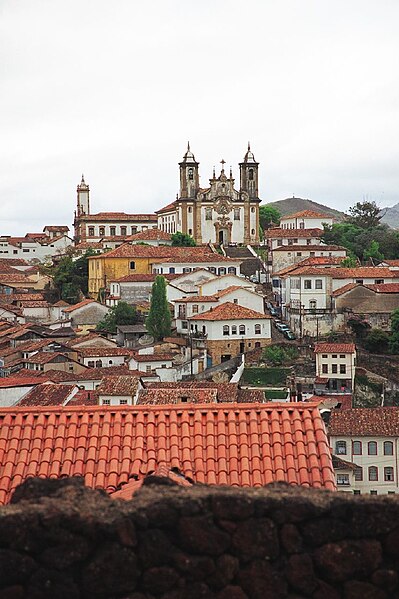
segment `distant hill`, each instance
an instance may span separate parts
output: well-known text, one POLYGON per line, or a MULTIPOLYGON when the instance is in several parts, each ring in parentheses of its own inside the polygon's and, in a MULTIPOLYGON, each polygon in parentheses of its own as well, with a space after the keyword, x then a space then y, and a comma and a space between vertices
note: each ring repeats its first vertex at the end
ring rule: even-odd
POLYGON ((393 228, 399 228, 399 203, 395 205, 394 206, 382 209, 382 211, 384 214, 381 220, 381 222, 388 225, 393 228))
POLYGON ((282 216, 306 210, 310 210, 332 216, 340 222, 345 217, 344 213, 333 209, 329 207, 307 199, 293 197, 266 204, 275 208, 279 211, 282 216))

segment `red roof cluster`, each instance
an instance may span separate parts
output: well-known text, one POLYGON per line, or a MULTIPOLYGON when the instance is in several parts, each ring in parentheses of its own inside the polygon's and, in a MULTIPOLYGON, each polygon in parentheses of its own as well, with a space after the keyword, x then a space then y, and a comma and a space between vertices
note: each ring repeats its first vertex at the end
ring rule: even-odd
POLYGON ((211 405, 179 407, 131 406, 106 408, 102 407, 66 407, 4 408, 0 410, 0 503, 7 503, 16 487, 28 477, 35 476, 58 478, 66 476, 84 476, 87 485, 113 492, 132 478, 142 478, 160 466, 177 469, 186 477, 200 483, 259 487, 274 481, 285 481, 291 484, 335 490, 335 478, 324 424, 316 405, 283 404, 263 405, 256 404, 226 405, 211 405))
POLYGON ((337 436, 341 435, 344 436, 348 435, 353 436, 386 436, 399 437, 399 407, 388 407, 386 408, 355 408, 344 410, 332 410, 329 425, 329 431, 330 435, 337 436))

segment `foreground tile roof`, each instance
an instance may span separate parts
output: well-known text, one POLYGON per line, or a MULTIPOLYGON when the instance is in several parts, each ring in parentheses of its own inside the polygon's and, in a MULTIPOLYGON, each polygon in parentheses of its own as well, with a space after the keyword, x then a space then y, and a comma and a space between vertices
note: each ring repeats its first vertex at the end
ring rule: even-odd
POLYGON ((336 490, 330 450, 323 421, 315 404, 274 404, 208 405, 183 407, 165 406, 91 407, 87 406, 67 407, 0 408, 0 503, 6 503, 17 485, 30 476, 58 478, 66 476, 84 476, 86 485, 112 492, 132 478, 141 478, 163 464, 177 469, 186 477, 200 483, 259 487, 274 481, 285 481, 291 484, 336 490))
POLYGON ((344 436, 348 435, 353 436, 388 436, 399 437, 399 407, 389 407, 385 408, 355 408, 344 410, 332 410, 329 425, 329 434, 336 436, 340 435, 344 436))
POLYGON ((145 483, 145 481, 154 476, 158 477, 167 478, 177 485, 187 487, 191 487, 193 483, 187 479, 178 471, 173 471, 165 465, 159 467, 153 472, 138 480, 132 480, 123 485, 121 489, 112 493, 110 498, 115 499, 131 500, 134 495, 145 483))
POLYGON ((206 312, 196 315, 189 320, 194 321, 201 320, 210 321, 235 320, 258 319, 270 319, 270 316, 231 302, 225 302, 206 312))
POLYGON ((353 353, 356 351, 356 347, 354 343, 316 343, 314 349, 314 353, 353 353))

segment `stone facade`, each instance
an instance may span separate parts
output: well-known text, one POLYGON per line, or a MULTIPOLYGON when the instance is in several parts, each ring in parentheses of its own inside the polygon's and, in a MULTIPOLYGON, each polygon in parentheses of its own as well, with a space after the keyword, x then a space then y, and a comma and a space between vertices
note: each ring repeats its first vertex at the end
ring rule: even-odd
POLYGON ((158 228, 164 231, 172 233, 179 231, 193 236, 197 243, 212 243, 228 245, 230 243, 246 244, 253 243, 259 243, 259 208, 260 200, 258 196, 258 165, 249 146, 243 161, 240 165, 240 189, 236 190, 234 186, 235 181, 231 173, 227 176, 224 169, 225 161, 221 160, 222 166, 220 174, 217 178, 215 172, 209 182, 209 187, 205 189, 200 187, 199 180, 199 165, 189 147, 180 165, 180 193, 175 202, 158 211, 158 228))
POLYGON ((208 353, 212 360, 212 364, 215 365, 240 355, 241 353, 245 353, 259 347, 265 347, 271 344, 271 338, 234 339, 229 338, 225 340, 207 340, 206 345, 208 353))

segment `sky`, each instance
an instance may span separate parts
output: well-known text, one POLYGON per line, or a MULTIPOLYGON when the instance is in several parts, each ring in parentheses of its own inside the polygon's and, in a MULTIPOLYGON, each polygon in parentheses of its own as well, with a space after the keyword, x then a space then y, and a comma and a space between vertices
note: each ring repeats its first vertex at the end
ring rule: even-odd
POLYGON ((201 184, 205 187, 215 164, 217 171, 223 158, 239 182, 238 164, 245 154, 248 140, 260 166, 260 197, 265 203, 293 196, 307 198, 344 211, 355 202, 369 199, 384 207, 399 203, 399 1, 389 0, 192 0, 0 0, 0 234, 20 235, 41 230, 47 224, 72 224, 77 186, 83 173, 91 191, 91 211, 151 212, 173 201, 178 191, 178 165, 189 141, 200 167, 201 184))

